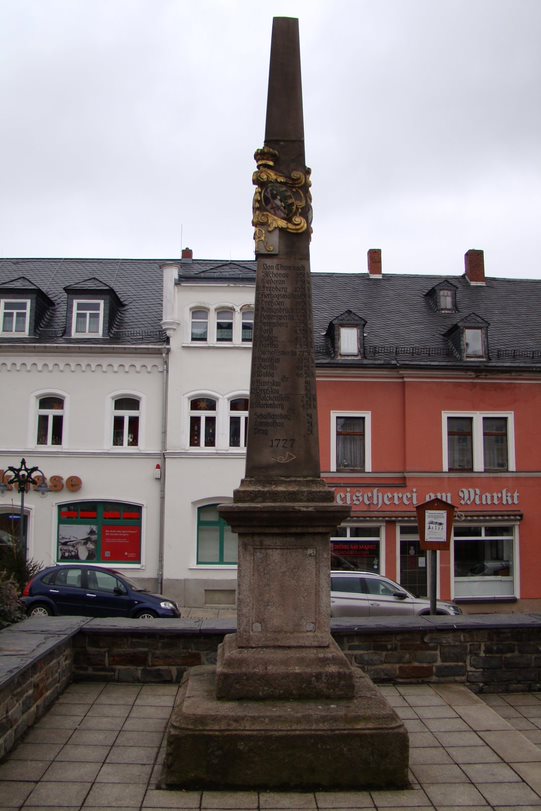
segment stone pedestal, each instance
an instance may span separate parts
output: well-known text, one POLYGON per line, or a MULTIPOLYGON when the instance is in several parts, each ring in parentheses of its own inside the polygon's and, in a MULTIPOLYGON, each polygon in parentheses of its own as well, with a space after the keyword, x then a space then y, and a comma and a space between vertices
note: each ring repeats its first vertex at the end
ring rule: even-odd
POLYGON ((161 782, 163 788, 241 790, 267 789, 276 790, 348 790, 364 788, 403 788, 407 786, 408 758, 408 736, 403 724, 370 680, 357 669, 352 669, 354 689, 351 699, 283 700, 217 700, 215 671, 214 667, 198 667, 191 670, 183 682, 179 703, 169 729, 166 757, 161 782))

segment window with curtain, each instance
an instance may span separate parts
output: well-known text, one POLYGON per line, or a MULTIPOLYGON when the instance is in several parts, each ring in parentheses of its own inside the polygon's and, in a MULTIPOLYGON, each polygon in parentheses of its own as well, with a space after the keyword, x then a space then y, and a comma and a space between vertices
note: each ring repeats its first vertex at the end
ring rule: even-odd
POLYGON ((473 419, 470 417, 449 417, 447 426, 448 434, 448 469, 451 471, 466 470, 473 470, 473 419))
POLYGON ((205 397, 198 397, 190 399, 190 422, 189 441, 190 447, 215 447, 216 443, 216 412, 217 404, 214 399, 205 397))
POLYGON ((38 399, 37 440, 37 445, 52 446, 62 446, 63 434, 64 408, 64 398, 56 396, 45 396, 38 399))
POLYGON ((191 341, 198 342, 206 342, 208 339, 208 311, 204 309, 197 309, 192 311, 191 316, 191 341))
POLYGON ((219 309, 216 314, 216 338, 217 342, 233 342, 233 334, 234 312, 232 309, 219 309))
POLYGON ((336 416, 336 471, 343 471, 356 470, 361 471, 365 471, 365 418, 361 416, 336 416))
POLYGON ((247 437, 248 415, 249 402, 248 398, 235 398, 230 401, 229 408, 229 446, 237 448, 245 448, 247 437))
POLYGON ((138 447, 139 443, 140 402, 137 398, 127 397, 118 397, 114 400, 113 411, 113 431, 112 444, 116 447, 138 447))

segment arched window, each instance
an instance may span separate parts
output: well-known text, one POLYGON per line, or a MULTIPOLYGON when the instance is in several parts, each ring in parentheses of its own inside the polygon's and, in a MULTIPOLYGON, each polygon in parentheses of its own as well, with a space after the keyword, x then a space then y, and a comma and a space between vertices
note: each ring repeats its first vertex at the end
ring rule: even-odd
POLYGON ((191 340, 200 342, 201 341, 206 342, 208 339, 208 311, 204 309, 194 309, 191 314, 191 340))
POLYGON ((243 343, 251 343, 253 339, 254 313, 252 309, 248 310, 244 310, 242 313, 242 335, 241 335, 243 343))
POLYGON ((140 402, 137 398, 131 397, 118 397, 114 399, 113 412, 113 422, 112 443, 114 447, 138 447, 139 439, 140 402))
POLYGON ((219 516, 216 503, 198 508, 197 535, 197 564, 236 564, 238 560, 238 535, 233 532, 228 524, 219 516))
POLYGON ((248 412, 249 402, 248 398, 235 398, 230 401, 229 408, 230 415, 229 418, 229 447, 245 448, 247 438, 248 412))
POLYGON ((217 404, 215 400, 207 397, 198 397, 190 399, 190 447, 215 447, 216 443, 216 412, 217 404))
POLYGON ((37 445, 54 446, 62 445, 64 408, 64 398, 56 396, 46 396, 39 398, 38 403, 37 440, 37 445))
POLYGON ((232 309, 219 309, 216 313, 216 338, 217 342, 227 342, 231 343, 233 340, 233 334, 234 312, 232 309))

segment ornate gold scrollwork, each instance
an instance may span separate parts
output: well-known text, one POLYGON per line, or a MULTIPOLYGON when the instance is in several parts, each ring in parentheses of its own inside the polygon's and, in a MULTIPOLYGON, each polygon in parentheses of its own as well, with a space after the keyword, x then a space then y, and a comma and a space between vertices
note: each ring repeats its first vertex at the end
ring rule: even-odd
POLYGON ((253 202, 253 224, 255 228, 254 236, 257 252, 274 253, 278 251, 277 229, 285 230, 291 233, 302 233, 311 227, 310 169, 306 168, 304 172, 296 170, 288 177, 277 172, 273 167, 280 154, 269 146, 257 150, 254 156, 258 167, 253 175, 253 182, 256 187, 253 202))

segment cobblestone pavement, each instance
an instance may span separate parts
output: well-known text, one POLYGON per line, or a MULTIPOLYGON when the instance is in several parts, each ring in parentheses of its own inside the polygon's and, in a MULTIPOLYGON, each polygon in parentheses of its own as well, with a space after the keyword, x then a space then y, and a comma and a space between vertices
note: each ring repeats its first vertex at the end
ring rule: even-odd
POLYGON ((539 809, 541 805, 541 693, 494 695, 481 699, 460 685, 404 685, 381 688, 404 721, 410 733, 411 788, 405 790, 291 793, 269 792, 162 791, 155 788, 163 751, 164 731, 179 687, 168 685, 125 685, 106 683, 78 683, 71 685, 0 766, 0 811, 20 809, 76 811, 162 809, 262 809, 301 809, 324 810, 369 809, 429 811, 487 811, 492 808, 502 811, 539 809))

